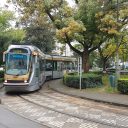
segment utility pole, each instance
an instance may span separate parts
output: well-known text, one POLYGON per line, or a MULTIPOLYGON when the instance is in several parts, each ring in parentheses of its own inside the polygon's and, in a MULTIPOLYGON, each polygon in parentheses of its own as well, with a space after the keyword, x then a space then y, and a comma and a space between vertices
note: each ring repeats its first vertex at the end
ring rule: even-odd
POLYGON ((78 59, 78 70, 79 82, 79 88, 81 91, 82 87, 82 58, 80 56, 78 59))
MULTIPOLYGON (((116 76, 118 80, 120 78, 120 74, 119 69, 120 71, 119 64, 119 55, 118 51, 119 47, 119 38, 117 34, 116 39, 116 76)), ((119 21, 119 0, 117 0, 117 24, 119 21)), ((118 26, 117 25, 117 27, 118 27, 118 26)), ((118 28, 117 29, 118 31, 118 28)))

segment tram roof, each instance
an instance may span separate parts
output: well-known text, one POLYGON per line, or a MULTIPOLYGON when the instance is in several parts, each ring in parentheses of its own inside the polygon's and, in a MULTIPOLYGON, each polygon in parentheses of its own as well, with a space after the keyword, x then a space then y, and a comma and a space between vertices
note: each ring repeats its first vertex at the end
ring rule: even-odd
POLYGON ((35 51, 39 52, 40 54, 44 55, 44 54, 40 49, 35 46, 31 45, 12 45, 14 44, 10 45, 7 51, 13 48, 29 48, 32 52, 35 51))
POLYGON ((55 56, 49 55, 45 55, 45 59, 47 60, 51 60, 64 61, 77 61, 76 58, 72 57, 64 56, 55 56))
POLYGON ((45 56, 46 61, 47 60, 51 60, 64 61, 76 61, 76 58, 72 57, 62 56, 48 55, 43 53, 40 49, 35 46, 31 45, 21 45, 23 44, 19 45, 13 45, 13 44, 9 46, 7 50, 8 51, 13 48, 29 48, 33 53, 35 51, 39 53, 40 56, 45 56))
POLYGON ((32 51, 36 51, 34 50, 39 51, 41 52, 41 50, 36 47, 32 45, 10 45, 8 49, 17 48, 28 48, 32 51))

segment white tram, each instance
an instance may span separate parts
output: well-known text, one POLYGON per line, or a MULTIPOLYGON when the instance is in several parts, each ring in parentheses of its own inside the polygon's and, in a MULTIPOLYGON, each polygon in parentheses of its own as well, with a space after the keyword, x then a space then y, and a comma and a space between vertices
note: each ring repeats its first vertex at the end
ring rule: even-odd
POLYGON ((22 91, 24 92, 29 91, 39 90, 45 81, 46 80, 52 79, 59 78, 63 77, 63 72, 67 70, 74 70, 76 61, 76 58, 68 57, 64 57, 47 55, 41 52, 37 47, 30 45, 10 45, 7 50, 7 51, 4 52, 3 59, 5 62, 5 69, 4 82, 5 90, 6 92, 17 91, 22 91))

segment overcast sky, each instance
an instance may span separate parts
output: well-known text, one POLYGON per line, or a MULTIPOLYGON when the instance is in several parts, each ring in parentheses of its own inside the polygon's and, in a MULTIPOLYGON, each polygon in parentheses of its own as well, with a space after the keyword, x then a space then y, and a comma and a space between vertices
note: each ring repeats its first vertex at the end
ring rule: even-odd
MULTIPOLYGON (((3 7, 6 2, 6 0, 0 0, 0 7, 3 7)), ((71 6, 75 4, 74 3, 73 1, 75 0, 67 0, 71 6)))
POLYGON ((0 7, 3 7, 6 2, 6 0, 0 0, 0 7))

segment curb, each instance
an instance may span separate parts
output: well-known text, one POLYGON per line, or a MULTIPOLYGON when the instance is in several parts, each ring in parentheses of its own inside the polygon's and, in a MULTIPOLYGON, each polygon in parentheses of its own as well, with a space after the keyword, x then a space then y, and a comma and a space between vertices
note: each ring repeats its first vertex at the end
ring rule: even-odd
POLYGON ((67 95, 72 96, 78 98, 91 100, 97 102, 106 103, 112 105, 126 107, 128 107, 128 105, 126 104, 119 103, 115 102, 111 102, 106 100, 103 100, 95 98, 84 96, 83 96, 80 94, 74 95, 76 94, 72 94, 69 92, 62 91, 62 89, 60 89, 56 87, 57 88, 53 87, 49 82, 49 85, 50 89, 51 89, 57 92, 67 95))
MULTIPOLYGON (((4 88, 3 87, 3 84, 1 82, 0 84, 0 89, 4 88)), ((0 105, 2 102, 0 97, 0 99, 0 105)))

